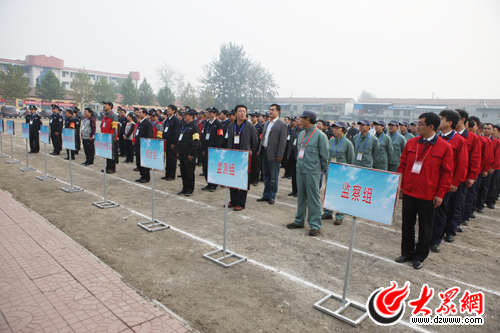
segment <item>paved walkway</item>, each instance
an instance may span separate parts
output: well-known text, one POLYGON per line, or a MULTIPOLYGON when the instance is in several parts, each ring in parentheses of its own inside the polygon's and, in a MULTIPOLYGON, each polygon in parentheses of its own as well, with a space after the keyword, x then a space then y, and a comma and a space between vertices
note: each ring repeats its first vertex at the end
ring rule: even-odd
POLYGON ((0 332, 169 332, 189 332, 186 328, 164 311, 151 304, 122 282, 119 277, 54 227, 38 217, 11 197, 8 193, 0 190, 0 332))

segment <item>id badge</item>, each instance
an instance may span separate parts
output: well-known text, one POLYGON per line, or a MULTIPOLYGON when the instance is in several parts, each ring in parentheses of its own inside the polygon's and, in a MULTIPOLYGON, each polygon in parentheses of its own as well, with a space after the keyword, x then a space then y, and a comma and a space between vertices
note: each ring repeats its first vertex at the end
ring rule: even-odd
POLYGON ((103 122, 102 127, 106 127, 106 122, 103 122))
POLYGON ((423 163, 422 161, 414 161, 414 162, 411 172, 415 174, 420 174, 423 163))
POLYGON ((228 133, 227 131, 224 137, 226 140, 228 137, 228 133))
POLYGON ((52 119, 48 122, 51 123, 52 123, 53 119, 52 119))
POLYGON ((293 144, 293 145, 297 145, 297 138, 295 138, 293 144))
POLYGON ((290 139, 290 135, 287 136, 287 141, 291 140, 290 139))
POLYGON ((181 133, 179 137, 178 141, 181 141, 183 137, 183 133, 181 133))
POLYGON ((205 140, 209 140, 210 136, 210 133, 207 133, 205 139, 205 140))
POLYGON ((360 161, 362 161, 363 155, 363 153, 359 153, 359 151, 357 155, 357 160, 360 161))
POLYGON ((333 162, 336 162, 336 157, 334 157, 330 160, 333 162))
POLYGON ((240 137, 241 136, 237 135, 235 136, 234 137, 234 144, 239 144, 240 142, 240 137))
POLYGON ((139 134, 139 130, 137 128, 135 135, 137 136, 139 134))
POLYGON ((33 125, 33 120, 32 120, 28 123, 31 125, 33 125))
POLYGON ((303 148, 299 150, 298 158, 303 159, 305 151, 305 149, 303 148))
POLYGON ((165 127, 164 132, 165 133, 167 133, 169 128, 170 127, 165 127))

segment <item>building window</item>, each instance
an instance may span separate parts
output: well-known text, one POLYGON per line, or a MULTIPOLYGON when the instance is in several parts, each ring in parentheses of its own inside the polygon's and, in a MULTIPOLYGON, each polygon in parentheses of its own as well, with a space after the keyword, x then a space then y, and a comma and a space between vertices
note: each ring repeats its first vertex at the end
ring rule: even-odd
POLYGON ((400 110, 393 110, 393 115, 395 116, 399 116, 400 114, 400 110))
POLYGON ((410 116, 411 115, 411 111, 409 110, 405 110, 404 112, 404 116, 410 116))
MULTIPOLYGON (((298 111, 298 105, 294 105, 293 108, 294 111, 298 111)), ((500 116, 500 113, 499 114, 500 116)))
POLYGON ((27 74, 29 74, 30 70, 29 71, 29 67, 24 67, 24 72, 27 74))
POLYGON ((75 72, 71 72, 70 75, 71 78, 74 78, 76 74, 75 72))
POLYGON ((488 112, 487 111, 483 111, 482 116, 482 118, 487 118, 488 116, 488 112))
POLYGON ((88 74, 91 80, 95 80, 95 75, 91 74, 88 74))
POLYGON ((67 89, 68 89, 69 85, 70 85, 69 82, 63 82, 64 88, 67 89))
POLYGON ((69 76, 69 72, 67 71, 62 71, 62 77, 68 77, 69 76))

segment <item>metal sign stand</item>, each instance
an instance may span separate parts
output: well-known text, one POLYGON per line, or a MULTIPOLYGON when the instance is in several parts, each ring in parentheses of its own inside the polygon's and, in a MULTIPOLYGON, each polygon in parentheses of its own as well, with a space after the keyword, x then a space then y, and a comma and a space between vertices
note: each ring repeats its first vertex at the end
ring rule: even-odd
POLYGON ((84 189, 74 186, 73 187, 72 169, 72 164, 71 151, 69 155, 70 174, 70 183, 71 187, 67 188, 62 188, 60 189, 68 193, 84 191, 82 190, 84 189))
POLYGON ((111 201, 107 200, 107 194, 106 175, 106 158, 103 158, 104 164, 104 169, 103 167, 104 173, 104 201, 98 202, 93 202, 92 204, 102 209, 117 207, 120 205, 111 201))
POLYGON ((47 174, 47 156, 46 143, 44 143, 44 153, 45 157, 44 166, 45 171, 43 176, 38 176, 36 177, 37 179, 42 181, 45 180, 52 180, 56 178, 52 176, 47 174))
POLYGON ((152 219, 153 220, 144 222, 138 223, 138 225, 149 232, 152 232, 170 228, 170 226, 165 223, 155 219, 155 212, 154 187, 154 169, 151 169, 152 189, 152 219))
POLYGON ((6 161, 6 163, 12 164, 19 163, 21 162, 17 160, 14 160, 13 155, 13 141, 12 136, 13 136, 12 134, 10 135, 11 139, 11 160, 6 161))
POLYGON ((203 255, 204 258, 209 260, 225 268, 233 267, 238 264, 247 260, 247 258, 229 251, 226 249, 227 237, 228 208, 229 200, 229 189, 230 188, 226 187, 225 206, 224 230, 223 245, 223 249, 214 251, 203 255), (240 260, 238 260, 233 262, 229 264, 225 264, 222 260, 233 257, 236 258, 240 260), (213 258, 212 255, 222 252, 222 257, 217 258, 213 258))
POLYGON ((36 169, 32 167, 29 166, 28 161, 28 139, 26 139, 26 167, 20 168, 20 170, 24 172, 29 171, 35 171, 36 169))
POLYGON ((351 300, 346 299, 349 278, 350 272, 353 249, 357 218, 354 215, 353 218, 347 263, 346 272, 342 297, 334 294, 327 295, 319 301, 314 304, 314 308, 345 322, 355 327, 368 317, 367 309, 361 304, 351 300), (342 315, 342 312, 346 310, 350 306, 363 312, 358 318, 354 320, 342 315), (330 299, 331 298, 341 302, 341 306, 337 310, 333 311, 322 306, 321 305, 330 299))
POLYGON ((3 134, 4 133, 0 132, 0 158, 8 157, 8 155, 3 153, 3 143, 2 138, 3 134))

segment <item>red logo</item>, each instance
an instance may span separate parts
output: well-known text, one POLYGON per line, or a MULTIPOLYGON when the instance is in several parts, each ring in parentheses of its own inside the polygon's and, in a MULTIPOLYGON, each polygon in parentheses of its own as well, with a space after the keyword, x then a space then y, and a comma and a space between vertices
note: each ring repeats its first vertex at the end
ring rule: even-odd
POLYGON ((386 288, 380 288, 374 291, 370 296, 367 302, 368 313, 371 319, 376 323, 380 325, 395 325, 403 316, 405 309, 405 301, 409 295, 410 291, 410 283, 406 281, 404 288, 397 289, 398 285, 396 281, 391 281, 391 286, 386 288))

